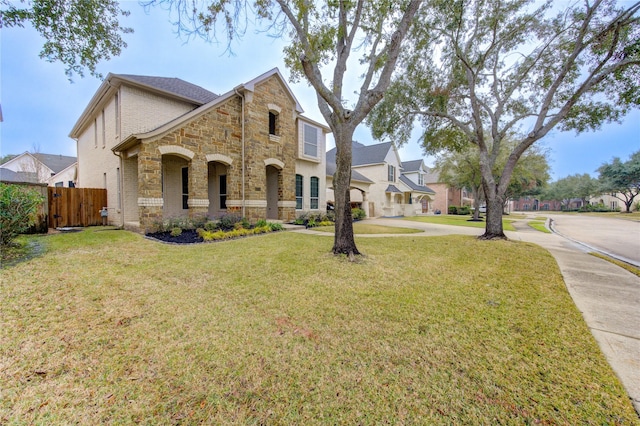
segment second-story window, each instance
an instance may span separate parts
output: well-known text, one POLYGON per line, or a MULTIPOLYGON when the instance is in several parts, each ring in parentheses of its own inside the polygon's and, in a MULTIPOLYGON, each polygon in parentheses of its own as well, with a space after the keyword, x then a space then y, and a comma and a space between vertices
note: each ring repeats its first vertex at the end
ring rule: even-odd
POLYGON ((396 170, 395 166, 391 165, 388 165, 388 181, 393 182, 395 182, 395 178, 396 170))
POLYGON ((418 176, 418 184, 421 186, 425 185, 424 184, 424 178, 423 174, 419 173, 418 176))
POLYGON ((269 134, 272 135, 277 135, 278 120, 278 116, 275 112, 269 111, 269 134))
POLYGON ((318 128, 305 124, 304 125, 304 155, 318 158, 318 128))

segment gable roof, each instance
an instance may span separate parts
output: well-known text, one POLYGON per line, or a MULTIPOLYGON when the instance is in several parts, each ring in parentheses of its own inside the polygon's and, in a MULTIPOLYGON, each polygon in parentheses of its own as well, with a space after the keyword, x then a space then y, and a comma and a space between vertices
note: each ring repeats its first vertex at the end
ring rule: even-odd
POLYGON ((112 151, 119 152, 127 149, 144 139, 154 138, 171 131, 184 123, 189 121, 205 113, 216 106, 235 96, 241 95, 250 97, 255 89, 255 85, 273 76, 277 77, 286 89, 295 105, 296 112, 300 114, 304 112, 278 68, 275 68, 247 82, 236 87, 231 90, 216 97, 208 103, 201 105, 187 113, 168 122, 153 130, 142 133, 132 134, 127 137, 119 144, 112 148, 112 151))
POLYGON ((205 104, 215 99, 218 95, 201 87, 178 78, 161 77, 125 74, 115 74, 111 76, 121 79, 121 80, 154 89, 163 92, 176 95, 185 99, 194 101, 199 104, 205 104))
MULTIPOLYGON (((357 171, 352 169, 351 172, 351 180, 354 181, 366 183, 374 183, 372 181, 357 171)), ((334 175, 336 171, 336 163, 327 161, 326 166, 326 176, 329 177, 334 175)))
POLYGON ((426 186, 417 184, 405 176, 401 175, 399 179, 404 184, 409 187, 412 191, 418 192, 422 192, 426 193, 435 194, 435 191, 426 186))
POLYGON ((77 139, 80 135, 81 131, 90 123, 94 112, 97 110, 115 94, 123 84, 129 86, 140 88, 144 90, 159 94, 166 97, 173 98, 189 103, 193 104, 194 108, 208 103, 216 99, 219 96, 201 87, 177 78, 173 78, 149 76, 125 74, 115 74, 109 73, 89 102, 74 125, 69 135, 72 138, 77 139))
POLYGON ((51 154, 34 153, 33 156, 45 165, 50 169, 56 174, 72 165, 78 161, 76 157, 51 154))
MULTIPOLYGON (((359 166, 377 164, 383 163, 389 151, 393 145, 392 141, 373 145, 365 145, 355 141, 352 141, 352 166, 359 166)), ((336 155, 337 149, 334 148, 327 152, 327 162, 336 162, 336 155)))
POLYGON ((402 166, 403 170, 405 173, 414 172, 420 171, 422 169, 422 165, 424 164, 422 159, 418 159, 420 160, 404 161, 402 162, 402 166))

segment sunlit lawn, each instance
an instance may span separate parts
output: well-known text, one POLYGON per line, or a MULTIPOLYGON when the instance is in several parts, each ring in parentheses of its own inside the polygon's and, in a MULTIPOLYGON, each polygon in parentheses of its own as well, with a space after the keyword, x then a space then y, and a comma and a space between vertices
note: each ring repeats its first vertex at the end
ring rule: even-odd
MULTIPOLYGON (((410 228, 395 227, 378 225, 369 224, 365 222, 356 222, 353 224, 354 234, 358 235, 367 234, 402 234, 419 233, 423 231, 410 228)), ((331 233, 335 232, 335 226, 324 226, 312 228, 312 230, 331 233)))
POLYGON ((0 271, 0 424, 368 424, 637 424, 637 417, 625 392, 600 351, 567 292, 554 259, 539 246, 513 241, 482 241, 470 236, 373 238, 358 240, 358 248, 367 255, 356 263, 329 254, 332 238, 284 232, 220 243, 180 246, 160 244, 126 231, 90 231, 41 237, 49 252, 43 256, 0 271))
MULTIPOLYGON (((469 215, 430 215, 426 216, 422 216, 404 217, 405 220, 423 222, 428 223, 471 227, 482 228, 486 228, 486 223, 484 221, 469 221, 473 217, 469 215)), ((503 229, 506 231, 516 231, 512 224, 513 220, 509 220, 508 218, 503 218, 503 229)))

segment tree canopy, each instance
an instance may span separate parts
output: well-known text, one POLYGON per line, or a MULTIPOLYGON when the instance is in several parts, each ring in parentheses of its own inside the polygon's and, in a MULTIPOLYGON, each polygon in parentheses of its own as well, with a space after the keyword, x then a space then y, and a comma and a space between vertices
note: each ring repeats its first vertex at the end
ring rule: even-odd
POLYGON ((295 80, 303 76, 315 90, 320 111, 332 130, 336 144, 336 171, 333 181, 335 199, 336 227, 333 252, 352 256, 359 253, 354 241, 350 200, 350 188, 353 132, 382 98, 387 90, 407 33, 418 9, 426 3, 420 0, 335 1, 319 2, 304 0, 150 0, 145 6, 160 5, 178 14, 178 28, 190 35, 199 35, 207 39, 216 39, 220 30, 228 40, 240 36, 255 22, 274 35, 287 38, 291 41, 285 49, 285 62, 295 80), (360 81, 354 95, 350 91, 349 81, 360 81))
POLYGON ((437 0, 432 9, 420 11, 410 36, 412 42, 401 58, 404 73, 399 73, 383 101, 369 117, 376 137, 392 136, 401 142, 407 141, 415 125, 422 127, 422 143, 426 152, 433 153, 443 149, 458 149, 467 142, 479 150, 484 192, 487 198, 487 227, 483 238, 505 238, 502 227, 502 208, 516 164, 529 148, 556 127, 581 131, 596 129, 603 123, 618 120, 632 108, 640 106, 640 29, 638 13, 640 2, 618 4, 611 0, 576 2, 561 8, 549 0, 543 4, 522 0, 437 0), (500 171, 495 168, 503 142, 510 134, 521 134, 500 171), (450 134, 461 136, 456 138, 442 137, 450 134))
POLYGON ((126 16, 130 13, 121 9, 118 0, 103 0, 99 1, 83 0, 40 0, 20 1, 0 0, 0 28, 9 27, 22 27, 29 22, 39 33, 46 40, 40 53, 40 57, 50 62, 60 62, 66 66, 65 73, 70 79, 76 74, 83 77, 85 70, 97 77, 102 77, 96 70, 97 64, 114 56, 118 56, 127 45, 121 36, 134 30, 121 26, 118 19, 122 16, 126 16))
POLYGON ((630 155, 629 161, 623 162, 618 158, 614 158, 610 163, 605 163, 598 169, 600 186, 601 192, 608 192, 620 200, 625 204, 626 210, 629 213, 635 197, 640 193, 640 150, 630 155))

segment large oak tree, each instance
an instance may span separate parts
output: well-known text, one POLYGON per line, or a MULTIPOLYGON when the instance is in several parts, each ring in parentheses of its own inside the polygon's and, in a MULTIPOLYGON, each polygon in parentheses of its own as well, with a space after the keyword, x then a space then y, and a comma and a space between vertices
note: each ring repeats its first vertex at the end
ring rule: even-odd
POLYGON ((415 124, 424 128, 422 142, 427 152, 436 152, 461 141, 441 135, 459 133, 479 151, 483 185, 487 201, 486 239, 505 238, 502 226, 502 210, 511 176, 521 156, 534 144, 555 128, 574 129, 578 132, 597 129, 604 122, 619 120, 630 108, 640 106, 640 47, 639 2, 620 2, 601 0, 562 3, 562 9, 552 2, 543 3, 520 0, 437 0, 431 10, 421 11, 411 36, 412 42, 402 55, 403 71, 370 117, 376 137, 392 135, 401 142, 408 140, 415 124), (494 168, 506 136, 521 133, 501 171, 494 168))
POLYGON ((285 50, 286 63, 294 79, 303 76, 315 90, 320 111, 333 132, 337 149, 335 174, 333 178, 336 220, 333 254, 359 255, 354 239, 350 203, 350 188, 353 133, 356 128, 383 97, 388 87, 407 33, 418 9, 426 3, 421 0, 332 1, 288 0, 151 0, 146 5, 161 5, 177 13, 179 26, 182 31, 212 39, 222 30, 228 40, 243 34, 255 22, 261 24, 278 37, 287 37, 290 42, 285 50), (359 87, 352 95, 348 81, 359 81, 359 87))

